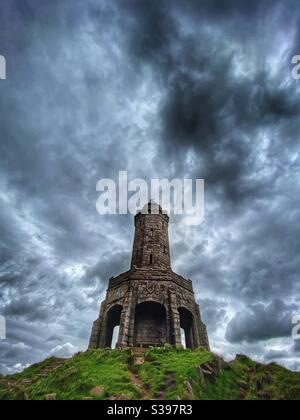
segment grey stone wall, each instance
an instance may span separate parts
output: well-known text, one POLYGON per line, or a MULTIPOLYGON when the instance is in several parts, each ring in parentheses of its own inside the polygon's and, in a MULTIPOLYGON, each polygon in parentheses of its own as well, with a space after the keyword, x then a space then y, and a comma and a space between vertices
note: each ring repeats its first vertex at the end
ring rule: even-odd
POLYGON ((132 256, 131 268, 135 266, 139 268, 144 267, 170 268, 171 266, 168 232, 169 217, 164 214, 151 214, 145 215, 138 213, 135 217, 135 235, 132 256))

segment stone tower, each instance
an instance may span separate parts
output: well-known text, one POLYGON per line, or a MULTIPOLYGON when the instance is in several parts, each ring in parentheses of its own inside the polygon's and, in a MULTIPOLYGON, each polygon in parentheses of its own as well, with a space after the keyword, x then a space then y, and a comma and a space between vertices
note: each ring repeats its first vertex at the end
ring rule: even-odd
POLYGON ((201 347, 209 349, 209 345, 206 327, 201 319, 200 310, 195 300, 192 282, 172 272, 168 233, 169 218, 156 203, 148 203, 135 217, 135 233, 132 256, 131 267, 129 271, 110 279, 105 301, 101 305, 100 316, 94 323, 89 345, 89 349, 112 347, 113 337, 118 330, 117 348, 139 347, 143 348, 156 347, 162 347, 167 343, 177 347, 184 345, 188 348, 196 348, 201 347))

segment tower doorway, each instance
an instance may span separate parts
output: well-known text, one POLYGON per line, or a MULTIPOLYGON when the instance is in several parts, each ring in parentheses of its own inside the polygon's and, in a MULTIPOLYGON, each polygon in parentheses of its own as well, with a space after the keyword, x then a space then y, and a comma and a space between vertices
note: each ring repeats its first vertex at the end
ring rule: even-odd
POLYGON ((194 321, 193 316, 191 312, 185 308, 179 308, 180 321, 181 335, 182 343, 185 348, 194 348, 194 330, 193 332, 194 326, 194 321))
POLYGON ((106 336, 105 347, 111 348, 115 348, 115 346, 118 340, 120 322, 121 318, 121 314, 123 309, 121 305, 116 305, 108 311, 106 321, 106 336))
POLYGON ((134 339, 134 346, 148 348, 152 346, 155 347, 162 347, 168 342, 167 337, 167 322, 166 311, 165 307, 161 304, 154 302, 146 302, 140 304, 136 306, 135 316, 134 339))

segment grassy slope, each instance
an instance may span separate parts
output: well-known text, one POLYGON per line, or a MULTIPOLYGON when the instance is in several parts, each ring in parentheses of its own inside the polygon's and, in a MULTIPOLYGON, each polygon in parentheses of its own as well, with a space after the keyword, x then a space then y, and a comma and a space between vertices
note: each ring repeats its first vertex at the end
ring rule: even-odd
POLYGON ((178 397, 183 397, 185 393, 185 380, 193 380, 193 388, 198 388, 200 385, 196 367, 212 359, 212 354, 203 350, 193 350, 155 349, 149 351, 146 356, 146 364, 135 367, 135 370, 142 381, 151 391, 154 397, 158 398, 162 397, 173 400, 178 397))
POLYGON ((130 356, 130 352, 117 352, 104 350, 77 354, 71 359, 65 361, 57 366, 57 359, 53 358, 49 359, 42 363, 33 366, 21 373, 2 380, 2 390, 0 380, 0 399, 12 399, 25 397, 29 399, 44 399, 45 395, 50 394, 56 394, 57 399, 67 400, 70 399, 82 399, 86 397, 90 397, 90 389, 100 386, 104 388, 103 394, 96 397, 98 399, 106 399, 113 395, 125 395, 133 399, 138 397, 138 393, 131 383, 128 367, 130 356), (12 387, 12 391, 7 391, 8 388, 6 383, 7 379, 10 381, 16 381, 16 386, 12 387), (27 380, 33 380, 33 383, 26 384, 27 380))
POLYGON ((181 398, 222 400, 227 399, 293 399, 300 400, 300 374, 291 372, 274 364, 266 366, 258 364, 245 357, 240 356, 222 372, 217 374, 212 381, 201 382, 198 366, 215 359, 213 354, 200 350, 176 350, 169 348, 150 350, 146 355, 144 365, 133 365, 130 351, 119 351, 99 350, 75 355, 72 359, 64 360, 52 358, 26 369, 23 373, 0 379, 0 399, 44 399, 46 394, 56 394, 56 399, 76 399, 91 398, 90 390, 97 386, 104 391, 92 399, 124 398, 135 399, 143 398, 166 399, 173 399, 181 398), (187 383, 191 385, 192 391, 187 392, 187 383))

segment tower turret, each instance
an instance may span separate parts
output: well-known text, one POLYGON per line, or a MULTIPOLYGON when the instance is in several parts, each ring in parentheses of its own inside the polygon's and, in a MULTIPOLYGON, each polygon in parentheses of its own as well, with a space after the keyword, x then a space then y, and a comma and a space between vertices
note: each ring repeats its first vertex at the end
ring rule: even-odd
POLYGON ((169 220, 169 216, 163 212, 161 207, 157 203, 149 202, 135 217, 135 232, 132 255, 131 268, 135 267, 139 268, 146 267, 150 267, 171 268, 169 241, 168 232, 169 220))

